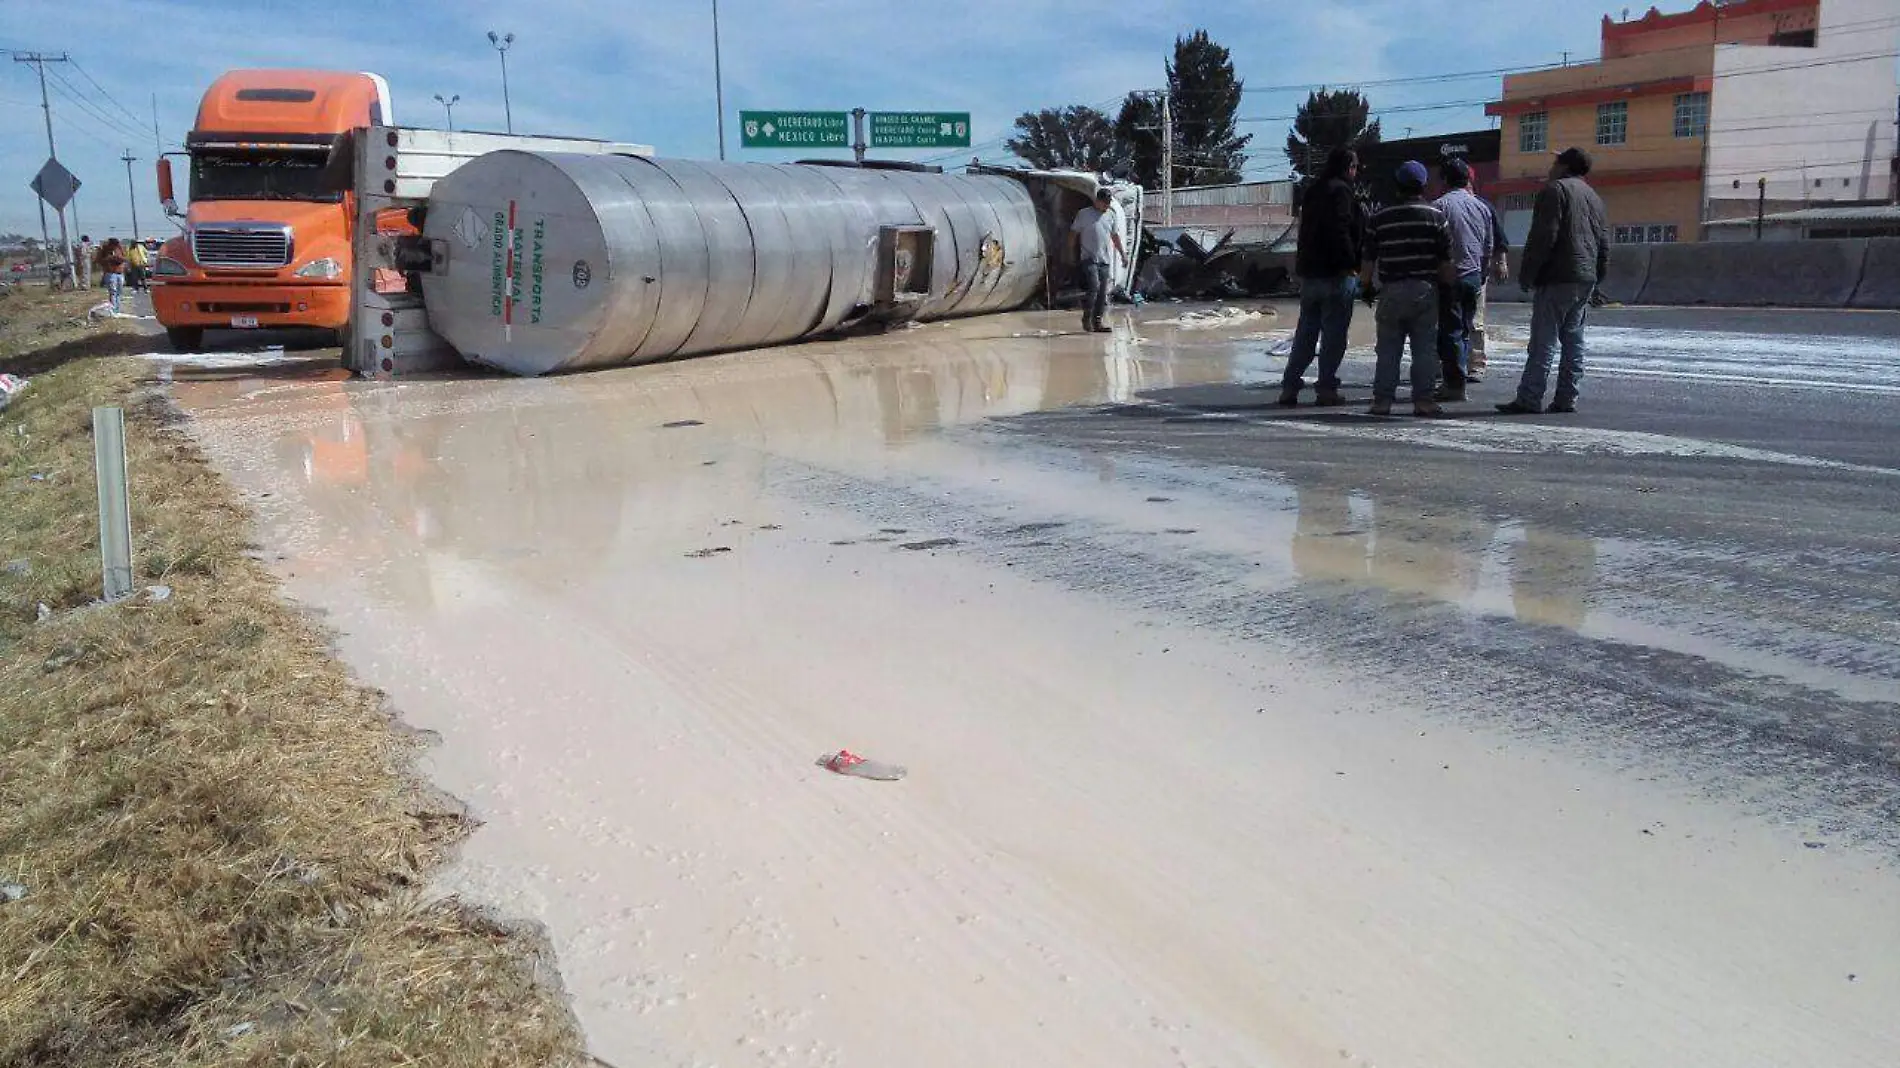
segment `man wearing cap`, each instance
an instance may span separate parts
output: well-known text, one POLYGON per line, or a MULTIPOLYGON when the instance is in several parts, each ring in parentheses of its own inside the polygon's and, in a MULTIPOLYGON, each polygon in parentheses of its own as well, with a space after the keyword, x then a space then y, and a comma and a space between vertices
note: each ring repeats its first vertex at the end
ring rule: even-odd
POLYGON ((1376 212, 1369 225, 1360 280, 1370 299, 1375 264, 1380 287, 1375 318, 1377 362, 1370 415, 1389 416, 1397 388, 1400 364, 1408 338, 1411 344, 1411 394, 1414 414, 1427 417, 1443 414, 1433 397, 1438 375, 1437 344, 1440 286, 1452 282, 1451 245, 1445 214, 1422 198, 1429 177, 1422 163, 1407 160, 1394 175, 1401 201, 1376 212))
POLYGON ((1433 203, 1446 217, 1451 246, 1451 260, 1455 280, 1441 290, 1437 342, 1442 381, 1435 398, 1440 401, 1463 401, 1479 300, 1484 289, 1486 271, 1502 252, 1495 246, 1496 220, 1491 207, 1470 191, 1470 168, 1464 159, 1453 157, 1444 162, 1441 169, 1448 191, 1433 203))
POLYGON ((1609 233, 1605 206, 1584 179, 1591 169, 1591 159, 1581 148, 1570 147, 1557 156, 1549 172, 1549 180, 1537 197, 1520 273, 1520 286, 1535 293, 1526 362, 1515 399, 1496 407, 1506 414, 1573 413, 1584 369, 1584 324, 1591 295, 1606 277, 1609 251, 1609 233), (1542 404, 1552 357, 1562 347, 1557 382, 1548 410, 1542 404))
POLYGON ((1104 322, 1110 289, 1110 264, 1124 255, 1122 238, 1116 224, 1111 191, 1105 187, 1096 192, 1093 205, 1082 209, 1072 224, 1072 248, 1076 253, 1084 283, 1083 326, 1085 332, 1113 332, 1104 322))

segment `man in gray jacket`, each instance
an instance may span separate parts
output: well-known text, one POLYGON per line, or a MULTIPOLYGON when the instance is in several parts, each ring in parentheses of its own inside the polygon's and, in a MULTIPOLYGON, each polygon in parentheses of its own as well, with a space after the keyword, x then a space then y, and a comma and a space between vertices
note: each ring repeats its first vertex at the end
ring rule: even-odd
POLYGON ((1550 180, 1537 197, 1520 273, 1520 286, 1534 292, 1532 319, 1525 366, 1515 399, 1496 407, 1507 414, 1573 413, 1584 369, 1584 324, 1591 295, 1606 277, 1609 248, 1607 213, 1601 200, 1584 180, 1592 165, 1589 156, 1581 149, 1572 146, 1557 156, 1549 175, 1550 180), (1543 397, 1552 359, 1561 346, 1558 379, 1550 407, 1543 407, 1543 397))

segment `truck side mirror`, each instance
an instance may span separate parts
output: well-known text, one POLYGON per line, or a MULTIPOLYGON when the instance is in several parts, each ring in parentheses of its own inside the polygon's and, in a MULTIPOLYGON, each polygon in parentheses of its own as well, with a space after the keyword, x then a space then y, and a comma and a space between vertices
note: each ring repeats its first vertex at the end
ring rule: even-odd
POLYGON ((165 213, 169 216, 179 216, 181 213, 176 202, 171 164, 169 159, 162 158, 156 163, 157 186, 160 199, 165 213))

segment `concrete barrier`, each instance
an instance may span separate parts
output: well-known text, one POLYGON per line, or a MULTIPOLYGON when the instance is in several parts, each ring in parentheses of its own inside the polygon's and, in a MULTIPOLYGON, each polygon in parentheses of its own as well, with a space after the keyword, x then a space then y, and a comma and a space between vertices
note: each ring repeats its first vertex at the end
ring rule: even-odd
MULTIPOLYGON (((1635 303, 1646 282, 1650 267, 1652 246, 1636 244, 1612 246, 1608 268, 1608 280, 1602 288, 1605 298, 1621 303, 1635 303)), ((1530 295, 1520 288, 1522 249, 1513 249, 1509 256, 1511 279, 1502 283, 1493 283, 1489 288, 1487 298, 1491 302, 1522 303, 1530 301, 1530 295)))
POLYGON ((1607 278, 1599 288, 1604 298, 1619 303, 1636 303, 1647 283, 1652 261, 1652 249, 1659 247, 1646 244, 1612 245, 1609 258, 1607 278))
POLYGON ((1646 304, 1700 304, 1801 307, 1846 307, 1860 283, 1869 247, 1869 239, 1837 239, 1652 245, 1649 272, 1638 302, 1646 304))
POLYGON ((1878 309, 1900 309, 1900 238, 1872 238, 1869 243, 1860 283, 1850 302, 1851 307, 1878 309))

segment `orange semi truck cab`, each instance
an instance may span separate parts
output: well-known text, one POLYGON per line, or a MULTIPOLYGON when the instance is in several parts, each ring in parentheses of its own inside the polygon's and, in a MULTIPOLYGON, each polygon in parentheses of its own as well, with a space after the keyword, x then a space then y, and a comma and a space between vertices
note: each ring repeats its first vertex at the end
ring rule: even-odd
POLYGON ((185 146, 190 162, 189 208, 179 212, 169 158, 158 163, 158 188, 168 214, 184 217, 184 233, 166 242, 152 268, 154 311, 175 350, 192 352, 202 347, 205 330, 301 327, 342 331, 350 316, 351 241, 354 219, 349 130, 394 123, 387 82, 375 74, 296 70, 240 70, 221 75, 205 93, 185 146))

